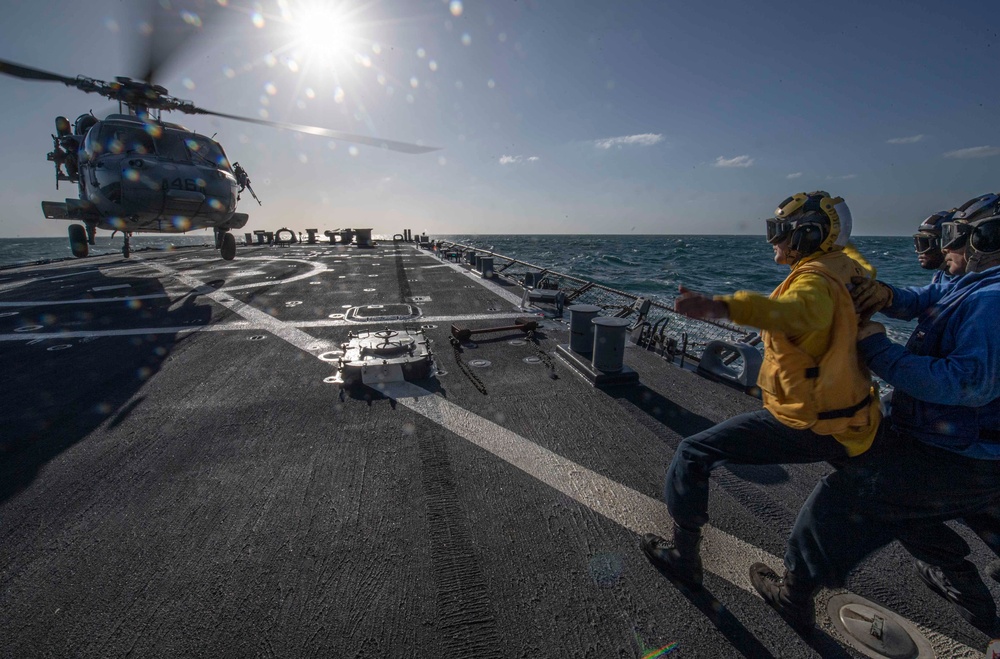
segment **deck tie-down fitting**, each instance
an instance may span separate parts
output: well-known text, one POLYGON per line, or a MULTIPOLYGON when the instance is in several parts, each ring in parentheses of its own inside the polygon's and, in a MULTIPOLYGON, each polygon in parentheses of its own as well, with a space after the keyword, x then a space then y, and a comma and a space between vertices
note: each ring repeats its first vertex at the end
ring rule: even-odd
POLYGON ((476 329, 460 328, 454 325, 451 326, 451 335, 458 341, 466 341, 476 334, 492 333, 519 330, 526 333, 534 331, 538 326, 537 321, 531 319, 521 318, 516 318, 514 326, 508 326, 476 329))

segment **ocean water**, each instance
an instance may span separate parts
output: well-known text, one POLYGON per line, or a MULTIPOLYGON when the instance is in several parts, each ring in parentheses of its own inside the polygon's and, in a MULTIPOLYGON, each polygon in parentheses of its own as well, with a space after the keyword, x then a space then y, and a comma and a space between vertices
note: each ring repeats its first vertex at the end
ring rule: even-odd
MULTIPOLYGON (((0 267, 40 261, 73 258, 67 238, 0 238, 0 267)), ((131 239, 131 249, 135 251, 146 249, 169 249, 173 247, 201 245, 214 245, 214 237, 211 232, 201 234, 175 235, 135 234, 131 239)), ((96 245, 90 246, 90 255, 101 255, 121 253, 124 240, 120 234, 111 239, 110 233, 96 236, 96 245)))
MULTIPOLYGON (((539 266, 661 301, 672 301, 680 285, 706 293, 721 294, 741 290, 752 290, 769 293, 785 278, 789 268, 773 263, 773 250, 762 236, 632 235, 454 235, 430 237, 461 243, 508 256, 539 266)), ((932 272, 921 269, 916 260, 911 236, 901 237, 860 237, 853 241, 860 253, 877 268, 879 278, 896 285, 922 285, 929 283, 932 272)))

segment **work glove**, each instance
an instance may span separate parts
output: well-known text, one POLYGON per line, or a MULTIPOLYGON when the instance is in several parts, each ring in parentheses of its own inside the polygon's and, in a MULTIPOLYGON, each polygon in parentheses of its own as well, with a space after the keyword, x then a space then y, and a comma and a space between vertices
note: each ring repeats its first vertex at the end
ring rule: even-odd
POLYGON ((713 299, 687 289, 681 285, 679 289, 680 295, 675 299, 674 306, 675 311, 689 317, 701 319, 729 319, 729 306, 724 302, 713 299))
POLYGON ((867 322, 873 314, 880 311, 891 304, 893 300, 893 292, 890 287, 874 279, 869 279, 859 276, 853 276, 851 280, 852 286, 850 292, 856 310, 860 318, 861 323, 867 322))
POLYGON ((885 334, 886 330, 885 326, 880 323, 868 320, 861 323, 858 328, 857 341, 859 342, 866 338, 879 333, 885 334))

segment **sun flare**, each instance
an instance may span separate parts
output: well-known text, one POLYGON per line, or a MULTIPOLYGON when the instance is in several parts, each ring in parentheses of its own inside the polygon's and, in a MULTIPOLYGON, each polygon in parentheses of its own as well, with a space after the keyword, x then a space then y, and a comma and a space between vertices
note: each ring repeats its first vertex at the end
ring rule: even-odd
POLYGON ((301 5, 295 13, 292 23, 295 29, 297 45, 303 50, 303 54, 311 60, 324 64, 334 65, 341 61, 349 60, 357 49, 355 42, 357 38, 355 26, 347 12, 329 3, 315 2, 301 5))

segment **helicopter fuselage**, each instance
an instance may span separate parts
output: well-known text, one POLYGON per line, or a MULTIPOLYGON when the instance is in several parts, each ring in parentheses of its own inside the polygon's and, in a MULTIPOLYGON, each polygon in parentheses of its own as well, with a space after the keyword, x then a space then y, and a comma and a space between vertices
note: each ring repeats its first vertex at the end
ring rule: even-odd
POLYGON ((85 135, 62 136, 78 147, 74 158, 69 156, 71 166, 58 178, 78 182, 79 199, 66 199, 64 214, 62 203, 42 202, 46 217, 83 220, 91 232, 95 228, 128 232, 153 232, 178 233, 204 228, 223 230, 242 228, 249 218, 245 213, 235 213, 239 189, 237 178, 220 144, 175 124, 141 119, 131 115, 112 115, 88 127, 85 135))

